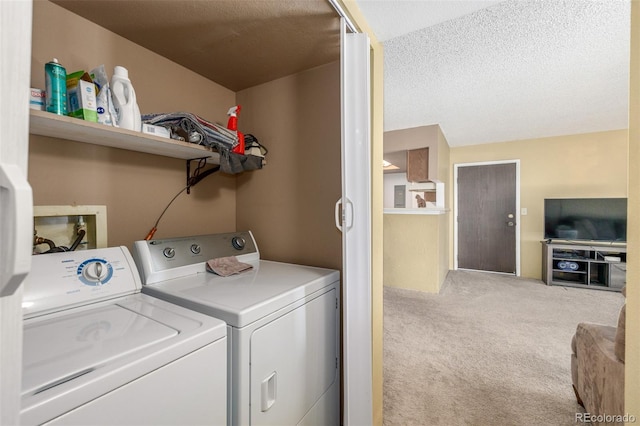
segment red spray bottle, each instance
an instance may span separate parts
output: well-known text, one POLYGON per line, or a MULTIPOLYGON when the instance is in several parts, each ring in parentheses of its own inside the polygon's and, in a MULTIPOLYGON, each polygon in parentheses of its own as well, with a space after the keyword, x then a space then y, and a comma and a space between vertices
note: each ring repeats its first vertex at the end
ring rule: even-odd
POLYGON ((227 114, 229 117, 227 127, 229 130, 236 131, 238 136, 239 144, 231 151, 239 154, 244 154, 245 148, 244 134, 237 130, 237 117, 241 110, 241 106, 237 105, 229 109, 227 114))

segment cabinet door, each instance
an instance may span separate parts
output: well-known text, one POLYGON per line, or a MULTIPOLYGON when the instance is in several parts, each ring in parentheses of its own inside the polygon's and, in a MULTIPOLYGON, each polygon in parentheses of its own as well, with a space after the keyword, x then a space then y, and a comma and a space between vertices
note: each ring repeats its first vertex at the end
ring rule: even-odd
POLYGON ((427 182, 429 179, 429 169, 428 165, 429 161, 429 147, 411 150, 407 150, 407 180, 410 182, 427 182))

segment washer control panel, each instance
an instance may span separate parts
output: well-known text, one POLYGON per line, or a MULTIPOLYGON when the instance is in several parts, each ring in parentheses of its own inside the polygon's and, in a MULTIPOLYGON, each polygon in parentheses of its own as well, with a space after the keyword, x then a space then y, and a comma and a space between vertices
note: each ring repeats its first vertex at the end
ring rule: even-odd
POLYGON ((97 258, 92 258, 84 261, 78 266, 77 271, 78 277, 83 284, 91 286, 100 286, 108 283, 113 276, 113 267, 111 263, 105 259, 97 258))
POLYGON ((125 246, 99 249, 34 255, 32 259, 32 269, 26 280, 23 301, 23 312, 27 317, 69 308, 106 299, 137 292, 141 290, 141 282, 132 257, 125 246))
POLYGON ((176 238, 152 240, 148 241, 135 241, 133 254, 144 284, 148 284, 162 280, 184 276, 205 271, 205 263, 209 260, 216 258, 234 256, 243 261, 259 260, 259 252, 251 231, 242 231, 231 233, 213 234, 176 238))

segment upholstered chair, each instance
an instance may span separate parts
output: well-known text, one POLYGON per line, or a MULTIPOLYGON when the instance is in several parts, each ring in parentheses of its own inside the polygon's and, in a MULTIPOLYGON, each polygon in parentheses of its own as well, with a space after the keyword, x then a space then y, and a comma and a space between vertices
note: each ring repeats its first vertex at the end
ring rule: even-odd
MULTIPOLYGON (((617 327, 586 323, 580 323, 572 340, 572 354, 571 363, 573 387, 578 402, 592 418, 600 418, 613 421, 596 422, 591 424, 599 425, 624 424, 616 421, 616 416, 624 416, 624 379, 625 357, 625 337, 626 303, 620 310, 617 327)), ((626 297, 625 288, 621 291, 626 297)))

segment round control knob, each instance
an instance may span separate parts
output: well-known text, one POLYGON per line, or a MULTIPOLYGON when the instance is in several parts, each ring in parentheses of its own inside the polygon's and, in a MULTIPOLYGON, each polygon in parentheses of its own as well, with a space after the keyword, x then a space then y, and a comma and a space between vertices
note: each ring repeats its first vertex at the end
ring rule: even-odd
POLYGON ((77 274, 80 281, 84 284, 90 286, 101 286, 107 284, 113 276, 113 267, 109 262, 103 259, 92 258, 86 260, 79 265, 77 269, 77 274))
POLYGON ((192 244, 190 247, 190 251, 194 254, 200 254, 201 250, 201 247, 197 244, 192 244))
POLYGON ((102 282, 108 274, 108 268, 101 262, 96 261, 89 264, 84 267, 82 271, 84 278, 91 282, 96 282, 94 283, 102 282))
POLYGON ((240 250, 244 249, 246 243, 244 238, 237 236, 232 238, 232 244, 235 249, 240 250))
POLYGON ((167 258, 173 258, 175 255, 175 249, 170 247, 168 247, 163 250, 163 255, 167 258))

